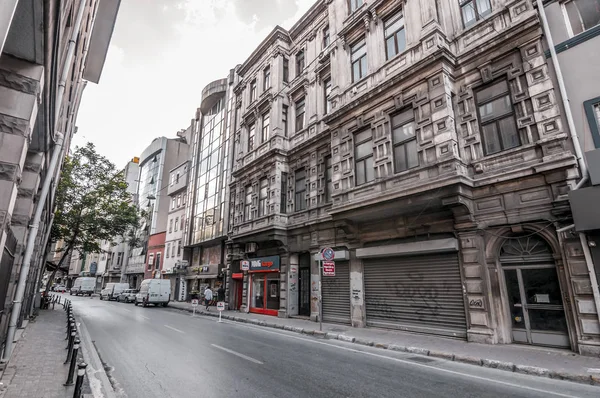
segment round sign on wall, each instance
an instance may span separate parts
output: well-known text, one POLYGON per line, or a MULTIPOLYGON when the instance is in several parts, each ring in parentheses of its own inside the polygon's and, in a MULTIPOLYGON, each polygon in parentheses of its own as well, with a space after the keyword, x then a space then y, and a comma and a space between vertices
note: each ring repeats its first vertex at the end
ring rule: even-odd
POLYGON ((328 247, 328 248, 323 249, 322 253, 323 259, 327 261, 331 261, 334 260, 335 254, 334 250, 333 249, 328 247))

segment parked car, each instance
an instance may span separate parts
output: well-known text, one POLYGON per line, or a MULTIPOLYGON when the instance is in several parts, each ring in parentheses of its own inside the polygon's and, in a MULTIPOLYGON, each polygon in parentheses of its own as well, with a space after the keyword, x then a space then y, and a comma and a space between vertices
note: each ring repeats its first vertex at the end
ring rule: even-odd
POLYGON ((96 278, 92 277, 80 277, 75 280, 73 285, 70 290, 70 294, 79 296, 80 295, 86 295, 91 296, 94 292, 96 284, 96 278))
POLYGON ((54 286, 54 290, 55 292, 59 292, 63 293, 66 292, 66 286, 61 284, 54 286))
POLYGON ((126 303, 135 302, 136 294, 140 291, 136 289, 126 289, 118 296, 117 301, 126 303))
POLYGON ((139 293, 137 293, 135 300, 135 305, 141 304, 145 307, 150 304, 167 306, 170 300, 171 292, 171 284, 170 280, 164 279, 147 279, 142 281, 139 293))
POLYGON ((105 288, 101 290, 100 297, 101 300, 107 299, 108 300, 116 300, 121 293, 125 290, 129 289, 130 287, 128 283, 108 283, 105 288))

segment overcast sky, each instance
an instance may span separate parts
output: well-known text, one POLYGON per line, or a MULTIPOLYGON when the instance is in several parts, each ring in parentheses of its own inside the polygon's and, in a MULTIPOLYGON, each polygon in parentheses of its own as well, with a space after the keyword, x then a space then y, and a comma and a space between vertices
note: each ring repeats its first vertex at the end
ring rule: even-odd
POLYGON ((202 88, 210 82, 227 76, 230 69, 243 62, 272 29, 277 24, 289 29, 317 0, 122 0, 112 40, 99 84, 89 83, 84 93, 77 121, 78 131, 74 139, 74 145, 82 145, 89 141, 94 143, 101 154, 106 156, 120 168, 135 156, 139 156, 155 137, 175 137, 176 131, 188 127, 200 102, 202 88))

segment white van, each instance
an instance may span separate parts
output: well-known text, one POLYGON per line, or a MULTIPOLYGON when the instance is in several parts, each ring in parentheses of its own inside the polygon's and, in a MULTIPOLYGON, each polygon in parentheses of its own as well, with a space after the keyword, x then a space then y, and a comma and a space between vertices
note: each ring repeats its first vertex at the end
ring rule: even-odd
POLYGON ((70 290, 70 294, 79 296, 80 295, 86 295, 91 296, 94 292, 96 284, 96 278, 92 277, 80 277, 75 280, 73 285, 70 290))
POLYGON ((107 283, 107 284, 100 294, 100 299, 103 300, 105 299, 110 300, 116 300, 121 293, 125 290, 130 288, 129 283, 107 283))
POLYGON ((167 306, 170 300, 171 292, 171 282, 167 279, 147 279, 142 281, 139 292, 136 296, 135 305, 141 304, 145 307, 150 304, 167 306))

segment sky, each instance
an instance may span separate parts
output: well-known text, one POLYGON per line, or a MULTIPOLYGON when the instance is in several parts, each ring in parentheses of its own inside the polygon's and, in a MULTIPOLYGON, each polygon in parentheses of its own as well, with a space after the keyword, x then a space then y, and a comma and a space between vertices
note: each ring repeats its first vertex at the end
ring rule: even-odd
POLYGON ((78 131, 73 140, 73 145, 81 146, 90 141, 96 145, 97 150, 120 168, 135 156, 139 156, 155 137, 164 136, 174 139, 177 131, 188 127, 201 101, 201 91, 209 82, 227 77, 230 69, 243 62, 277 24, 289 29, 317 0, 122 0, 115 28, 99 84, 88 83, 84 92, 77 120, 78 131))

